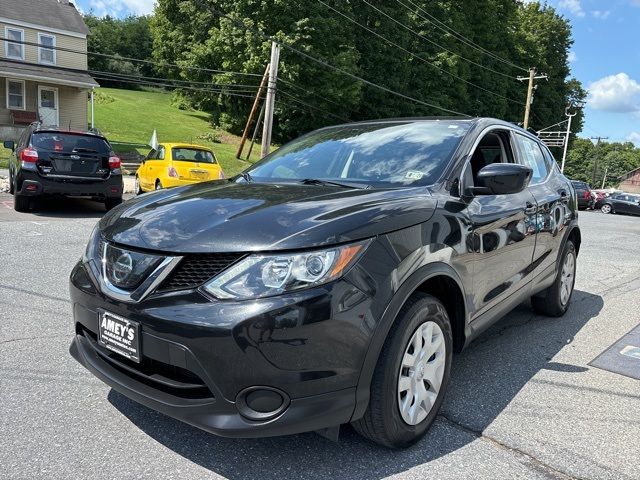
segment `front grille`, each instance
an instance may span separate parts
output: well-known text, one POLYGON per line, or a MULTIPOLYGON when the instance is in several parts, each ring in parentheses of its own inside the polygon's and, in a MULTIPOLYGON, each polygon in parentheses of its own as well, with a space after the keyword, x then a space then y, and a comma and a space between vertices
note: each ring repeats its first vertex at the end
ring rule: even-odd
POLYGON ((201 285, 205 282, 218 274, 245 256, 245 254, 239 253, 215 253, 211 254, 187 254, 157 290, 159 292, 164 292, 178 290, 195 288, 201 285))

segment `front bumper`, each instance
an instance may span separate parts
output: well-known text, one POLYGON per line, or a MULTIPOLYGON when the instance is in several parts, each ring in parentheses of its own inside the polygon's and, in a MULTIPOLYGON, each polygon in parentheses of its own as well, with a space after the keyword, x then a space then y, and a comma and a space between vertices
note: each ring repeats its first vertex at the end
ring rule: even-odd
POLYGON ((43 176, 33 171, 22 170, 20 173, 19 183, 20 187, 18 193, 21 195, 33 196, 46 195, 57 195, 90 197, 107 198, 120 198, 123 194, 123 180, 121 175, 115 174, 111 174, 106 179, 85 177, 61 176, 56 177, 50 176, 43 176))
POLYGON ((363 324, 372 300, 346 280, 288 295, 247 302, 211 301, 196 291, 176 292, 151 296, 138 304, 122 304, 100 293, 80 262, 72 274, 70 286, 76 331, 70 350, 71 355, 101 380, 131 399, 170 416, 215 434, 230 437, 256 437, 282 435, 317 430, 349 422, 352 418, 356 400, 356 386, 369 341, 368 329, 363 324), (141 364, 134 364, 102 348, 96 341, 100 308, 141 323, 141 364), (239 411, 238 394, 249 387, 275 388, 284 394, 289 406, 276 416, 262 421, 249 419, 239 411))

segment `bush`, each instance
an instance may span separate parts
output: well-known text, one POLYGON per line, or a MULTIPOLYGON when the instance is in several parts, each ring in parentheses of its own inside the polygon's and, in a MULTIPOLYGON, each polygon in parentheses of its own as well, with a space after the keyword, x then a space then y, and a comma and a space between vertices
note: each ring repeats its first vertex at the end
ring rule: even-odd
POLYGON ((202 140, 207 141, 213 143, 222 143, 221 137, 221 133, 218 131, 215 131, 211 132, 207 132, 196 136, 195 138, 199 140, 202 140))

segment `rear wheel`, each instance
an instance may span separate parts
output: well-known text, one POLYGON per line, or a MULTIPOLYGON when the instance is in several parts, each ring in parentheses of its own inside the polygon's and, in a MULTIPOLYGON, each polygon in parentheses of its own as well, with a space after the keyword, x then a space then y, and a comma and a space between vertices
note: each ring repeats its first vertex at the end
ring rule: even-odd
POLYGON ((565 245, 560 263, 560 267, 554 283, 547 289, 532 298, 532 306, 535 312, 548 316, 555 317, 561 317, 568 309, 574 288, 576 268, 576 251, 573 242, 567 241, 565 245))
POLYGON ((20 212, 26 212, 30 209, 31 198, 27 196, 21 195, 15 192, 14 197, 14 207, 15 211, 20 212))
POLYGON ((155 186, 155 190, 161 190, 163 188, 162 184, 159 179, 157 180, 156 181, 155 186))
POLYGON ((363 417, 353 423, 354 428, 362 435, 372 441, 391 448, 401 448, 413 444, 423 436, 434 421, 444 397, 450 373, 452 350, 452 334, 448 315, 442 303, 432 296, 422 293, 414 293, 402 308, 388 336, 379 358, 372 380, 369 405, 363 417))
POLYGON ((107 198, 105 201, 105 211, 109 211, 122 203, 123 200, 121 196, 117 198, 107 198))
POLYGON ((602 213, 608 214, 612 213, 612 208, 610 204, 603 204, 600 209, 602 213))

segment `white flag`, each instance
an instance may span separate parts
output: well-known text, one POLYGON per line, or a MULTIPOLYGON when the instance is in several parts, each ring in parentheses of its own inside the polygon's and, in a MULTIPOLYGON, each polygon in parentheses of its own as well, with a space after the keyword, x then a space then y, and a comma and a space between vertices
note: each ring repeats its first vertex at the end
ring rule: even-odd
POLYGON ((157 150, 158 148, 158 143, 156 130, 154 129, 152 136, 149 142, 149 145, 152 149, 157 150))

